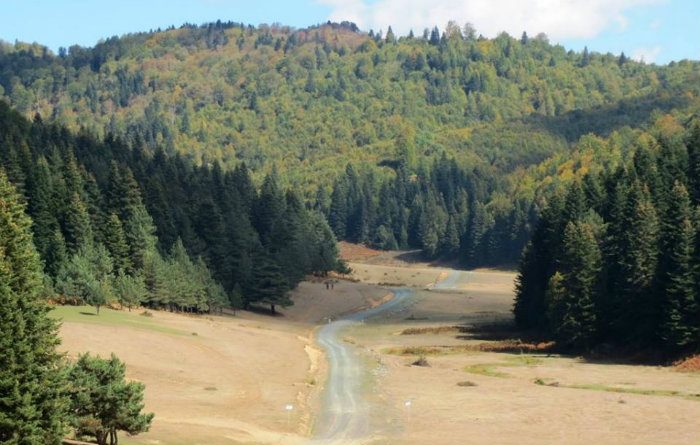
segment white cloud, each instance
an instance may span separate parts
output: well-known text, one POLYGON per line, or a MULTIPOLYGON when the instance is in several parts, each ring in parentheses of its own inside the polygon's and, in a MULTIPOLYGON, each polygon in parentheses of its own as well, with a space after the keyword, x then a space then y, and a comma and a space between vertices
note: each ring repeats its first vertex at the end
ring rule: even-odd
POLYGON ((632 59, 649 63, 655 63, 656 59, 661 52, 663 48, 659 45, 649 47, 640 47, 635 49, 632 54, 632 59))
POLYGON ((330 20, 337 21, 347 20, 355 22, 362 29, 386 30, 390 24, 395 32, 405 35, 411 28, 417 33, 437 25, 442 29, 452 19, 461 24, 469 22, 475 25, 478 32, 487 36, 494 36, 503 30, 516 37, 525 30, 532 35, 543 32, 555 40, 569 38, 590 38, 611 27, 623 30, 627 25, 626 11, 637 6, 660 3, 667 0, 458 0, 352 0, 316 0, 320 3, 331 7, 330 20))

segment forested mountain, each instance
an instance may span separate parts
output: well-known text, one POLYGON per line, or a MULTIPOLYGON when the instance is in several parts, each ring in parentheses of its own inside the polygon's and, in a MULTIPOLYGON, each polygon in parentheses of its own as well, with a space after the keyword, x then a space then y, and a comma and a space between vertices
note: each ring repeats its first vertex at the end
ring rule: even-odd
MULTIPOLYGON (((531 231, 546 193, 567 182, 576 165, 569 160, 590 151, 606 157, 604 146, 632 137, 628 129, 644 127, 668 112, 682 119, 700 105, 700 64, 684 60, 664 67, 635 62, 622 55, 574 52, 549 43, 544 35, 484 39, 470 26, 428 30, 421 35, 397 38, 393 33, 362 33, 351 23, 325 25, 297 30, 282 26, 251 26, 220 22, 110 38, 92 48, 71 47, 56 54, 37 44, 0 45, 0 93, 11 105, 31 119, 36 114, 99 139, 122 140, 157 158, 179 155, 199 166, 220 162, 222 172, 229 172, 245 161, 257 185, 274 171, 281 185, 300 192, 300 197, 323 211, 338 237, 383 247, 421 247, 429 257, 459 258, 464 266, 515 262, 531 231), (585 135, 589 132, 610 138, 605 140, 585 135), (429 224, 421 215, 434 215, 429 224)), ((173 230, 158 225, 164 244, 174 243, 173 230)), ((150 212, 164 211, 146 197, 150 212)), ((583 164, 596 164, 602 159, 584 159, 583 164)))
POLYGON ((190 311, 210 311, 231 305, 235 307, 255 302, 284 305, 290 304, 287 294, 306 274, 327 272, 339 268, 334 236, 322 215, 306 208, 300 197, 292 191, 284 193, 274 174, 267 175, 258 193, 244 164, 224 173, 217 165, 197 167, 177 156, 150 155, 110 137, 101 142, 88 135, 75 135, 60 125, 45 124, 38 117, 31 123, 0 102, 0 164, 27 204, 27 211, 32 219, 33 240, 43 261, 48 295, 53 288, 59 296, 100 306, 111 300, 118 300, 125 306, 141 304, 190 311))
POLYGON ((286 182, 329 184, 347 162, 392 160, 397 147, 414 151, 420 157, 438 157, 443 150, 472 165, 490 166, 503 173, 566 150, 567 143, 590 131, 603 135, 623 125, 637 126, 647 121, 650 110, 678 108, 695 101, 700 90, 698 63, 682 62, 663 67, 635 63, 623 55, 572 52, 548 43, 545 36, 513 38, 505 34, 491 40, 478 37, 472 27, 461 29, 452 23, 443 31, 435 29, 418 38, 360 32, 351 24, 332 24, 298 30, 280 26, 250 26, 221 22, 110 38, 90 49, 74 46, 55 55, 41 45, 7 44, 0 46, 0 91, 12 106, 30 118, 36 113, 74 129, 83 127, 100 137, 108 133, 142 141, 152 149, 163 147, 168 154, 179 153, 200 163, 220 160, 225 170, 245 161, 260 177, 277 166, 286 182))
POLYGON ((589 348, 602 343, 637 349, 659 348, 672 353, 695 350, 700 343, 700 120, 696 119, 683 128, 669 121, 656 129, 654 136, 642 135, 628 151, 629 155, 616 167, 611 167, 600 173, 588 174, 572 182, 565 192, 552 194, 521 261, 515 309, 516 320, 522 327, 539 329, 556 337, 565 346, 589 348))

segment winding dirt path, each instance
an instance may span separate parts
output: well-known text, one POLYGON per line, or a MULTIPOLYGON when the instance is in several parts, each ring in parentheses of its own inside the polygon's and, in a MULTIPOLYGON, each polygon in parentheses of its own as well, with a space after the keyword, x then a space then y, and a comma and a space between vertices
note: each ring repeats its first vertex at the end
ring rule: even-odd
POLYGON ((363 368, 357 348, 342 340, 342 331, 349 326, 360 323, 365 319, 385 312, 399 309, 409 302, 415 294, 414 289, 401 288, 393 290, 394 298, 377 307, 356 313, 339 320, 330 322, 318 330, 317 342, 325 350, 329 366, 329 375, 324 392, 323 411, 320 417, 318 432, 312 443, 325 445, 358 444, 370 438, 369 418, 370 414, 368 405, 362 394, 363 368))

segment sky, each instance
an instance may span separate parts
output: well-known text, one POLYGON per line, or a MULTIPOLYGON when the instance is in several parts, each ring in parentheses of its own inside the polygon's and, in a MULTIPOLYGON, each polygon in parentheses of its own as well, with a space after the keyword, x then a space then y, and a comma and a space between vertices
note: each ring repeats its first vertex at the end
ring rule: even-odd
POLYGON ((700 60, 700 0, 115 0, 0 0, 0 39, 10 42, 17 40, 44 44, 55 50, 73 45, 92 46, 102 38, 186 23, 201 23, 218 20, 241 22, 248 24, 279 23, 299 28, 327 21, 353 20, 363 30, 386 30, 390 25, 396 34, 406 34, 412 29, 419 35, 425 27, 439 26, 442 30, 450 19, 462 24, 469 22, 484 36, 493 37, 504 30, 517 38, 525 30, 531 37, 543 31, 553 43, 559 43, 570 49, 581 50, 586 46, 592 51, 619 53, 623 51, 629 56, 650 63, 664 64, 674 60, 689 59, 700 60))

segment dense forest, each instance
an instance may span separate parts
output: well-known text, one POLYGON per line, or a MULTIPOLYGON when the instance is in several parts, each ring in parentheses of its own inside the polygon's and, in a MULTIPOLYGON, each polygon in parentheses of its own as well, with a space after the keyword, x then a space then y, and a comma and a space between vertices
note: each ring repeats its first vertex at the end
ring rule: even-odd
POLYGON ((463 170, 455 160, 442 156, 430 168, 420 167, 413 173, 403 161, 397 168, 395 178, 381 181, 370 173, 361 175, 349 164, 345 173, 335 183, 330 197, 320 196, 317 200, 318 207, 327 217, 331 227, 339 238, 372 245, 384 249, 394 249, 411 247, 420 248, 427 259, 457 260, 463 266, 470 267, 486 265, 515 264, 528 238, 530 228, 537 216, 535 207, 530 201, 523 199, 512 201, 512 205, 489 212, 484 203, 489 197, 494 179, 479 176, 479 172, 463 170))
MULTIPOLYGON (((436 28, 397 38, 392 31, 362 33, 351 23, 330 23, 305 29, 220 22, 111 37, 91 48, 74 46, 55 54, 39 44, 0 44, 0 95, 30 120, 35 114, 101 140, 110 138, 142 149, 146 156, 175 158, 228 172, 245 163, 258 186, 269 173, 277 177, 278 187, 295 189, 304 203, 311 203, 325 214, 337 237, 383 247, 422 248, 427 257, 457 259, 464 266, 515 263, 534 225, 546 194, 569 183, 572 158, 585 151, 605 152, 595 146, 628 142, 630 131, 645 128, 667 113, 681 119, 700 107, 700 64, 688 60, 663 66, 647 65, 620 55, 570 51, 548 42, 546 35, 484 38, 471 26, 451 23, 443 30, 436 28), (429 212, 438 216, 428 223, 420 218, 429 212)), ((156 222, 165 246, 173 244, 175 231, 156 222)), ((144 196, 149 211, 157 221, 155 205, 144 196)), ((182 238, 189 251, 195 246, 182 238)))
POLYGON ((27 211, 32 220, 33 239, 43 263, 47 295, 86 302, 98 306, 117 300, 125 306, 143 305, 198 312, 217 310, 227 306, 240 307, 255 303, 286 305, 291 303, 287 295, 306 274, 323 274, 343 266, 338 262, 335 237, 320 213, 306 208, 301 198, 292 191, 283 192, 274 174, 267 175, 258 192, 244 164, 224 173, 218 165, 197 167, 177 156, 169 157, 160 152, 151 156, 112 137, 100 142, 88 135, 75 135, 61 126, 43 123, 39 117, 30 122, 0 103, 0 164, 27 204, 27 211))
POLYGON ((137 382, 127 382, 125 378, 125 365, 114 356, 108 359, 83 355, 73 364, 56 350, 59 343, 57 321, 48 316, 49 307, 45 296, 42 263, 33 242, 32 229, 33 224, 27 213, 23 198, 0 170, 0 351, 0 443, 10 445, 60 445, 67 432, 72 430, 77 438, 92 437, 101 445, 117 445, 119 430, 134 435, 148 430, 154 415, 143 412, 144 384, 137 382))
POLYGON ((598 345, 610 345, 628 349, 663 350, 671 354, 698 349, 700 340, 700 120, 687 123, 687 129, 677 128, 665 134, 640 139, 623 163, 600 174, 588 174, 572 183, 564 193, 553 194, 547 203, 522 259, 518 281, 515 314, 519 326, 541 330, 557 338, 563 346, 588 349, 598 345))

